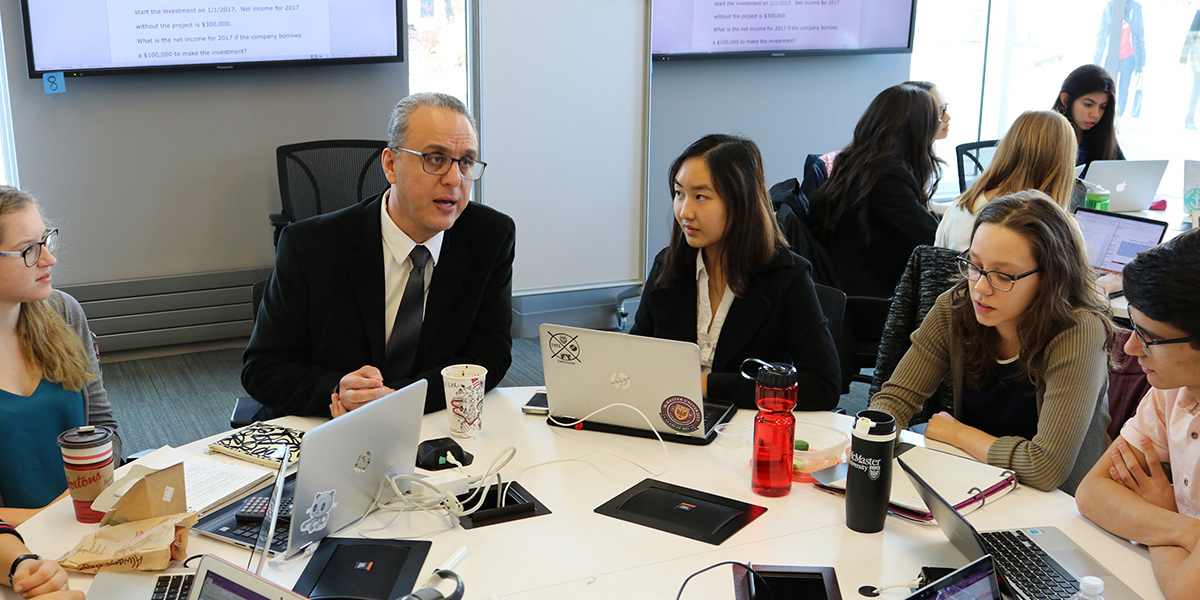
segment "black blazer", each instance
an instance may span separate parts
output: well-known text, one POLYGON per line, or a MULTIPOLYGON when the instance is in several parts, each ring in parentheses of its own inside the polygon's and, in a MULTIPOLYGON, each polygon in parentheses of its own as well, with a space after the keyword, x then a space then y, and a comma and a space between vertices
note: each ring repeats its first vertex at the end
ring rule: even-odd
MULTIPOLYGON (((341 377, 367 364, 385 369, 385 299, 380 195, 339 211, 299 221, 284 229, 278 243, 275 270, 269 278, 248 347, 243 354, 242 385, 256 400, 276 411, 303 416, 329 416, 330 396, 341 377)), ((487 367, 486 389, 495 388, 511 364, 511 288, 515 241, 515 223, 497 210, 470 202, 450 229, 445 232, 439 260, 432 274, 415 361, 411 373, 383 372, 385 384, 397 390, 421 377, 429 382, 425 413, 446 408, 440 369, 451 364, 470 363, 487 367)))
POLYGON ((869 244, 861 235, 856 215, 846 212, 840 220, 826 249, 842 290, 848 295, 891 297, 913 249, 920 244, 933 245, 937 224, 937 218, 921 204, 920 185, 912 174, 897 160, 883 165, 878 179, 867 197, 869 244))
MULTIPOLYGON (((834 408, 838 403, 840 388, 839 360, 829 328, 818 302, 808 261, 784 249, 766 265, 753 274, 747 291, 732 302, 718 340, 707 390, 710 398, 732 401, 740 407, 755 408, 754 397, 755 384, 740 374, 741 363, 748 358, 758 358, 768 362, 785 362, 793 364, 798 372, 799 391, 797 408, 803 410, 825 410, 834 408)), ((692 278, 660 287, 657 282, 664 265, 667 249, 658 254, 648 276, 631 334, 696 342, 698 306, 696 280, 692 278)))

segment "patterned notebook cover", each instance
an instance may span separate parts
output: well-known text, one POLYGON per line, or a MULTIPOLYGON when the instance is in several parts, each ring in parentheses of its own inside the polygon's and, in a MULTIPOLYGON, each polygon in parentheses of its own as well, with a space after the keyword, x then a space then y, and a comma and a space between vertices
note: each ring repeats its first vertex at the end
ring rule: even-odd
POLYGON ((256 422, 216 442, 209 445, 210 451, 219 452, 266 466, 279 466, 279 461, 270 457, 282 442, 288 443, 290 448, 288 459, 288 465, 298 461, 301 441, 304 432, 296 429, 260 422, 256 422))

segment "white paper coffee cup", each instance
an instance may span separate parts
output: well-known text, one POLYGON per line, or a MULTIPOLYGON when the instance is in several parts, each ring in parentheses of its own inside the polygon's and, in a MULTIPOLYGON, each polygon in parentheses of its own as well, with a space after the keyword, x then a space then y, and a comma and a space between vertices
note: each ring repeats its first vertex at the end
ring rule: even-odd
POLYGON ((441 372, 444 386, 451 437, 471 439, 478 436, 482 427, 482 403, 485 391, 486 368, 478 365, 461 364, 445 367, 441 372))

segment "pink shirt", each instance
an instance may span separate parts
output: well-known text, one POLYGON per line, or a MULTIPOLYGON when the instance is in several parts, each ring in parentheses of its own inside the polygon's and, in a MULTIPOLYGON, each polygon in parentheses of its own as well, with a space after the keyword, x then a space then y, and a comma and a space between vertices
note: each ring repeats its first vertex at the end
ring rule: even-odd
POLYGON ((1166 390, 1152 388, 1140 403, 1136 413, 1122 428, 1121 436, 1136 447, 1143 438, 1151 440, 1160 459, 1171 464, 1172 479, 1179 514, 1200 519, 1200 438, 1200 402, 1185 388, 1166 390))

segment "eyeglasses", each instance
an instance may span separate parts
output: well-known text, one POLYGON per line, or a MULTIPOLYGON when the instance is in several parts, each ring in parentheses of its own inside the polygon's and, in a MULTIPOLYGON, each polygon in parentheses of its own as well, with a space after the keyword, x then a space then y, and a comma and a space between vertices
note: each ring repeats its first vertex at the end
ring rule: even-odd
POLYGON ((1007 292, 1012 290, 1016 281, 1038 272, 1040 267, 1018 275, 1014 275, 996 270, 984 270, 963 256, 959 256, 957 260, 959 271, 965 278, 972 282, 976 282, 986 276, 988 283, 995 291, 1007 292))
POLYGON ((942 105, 940 109, 940 113, 939 117, 944 120, 947 115, 949 103, 947 103, 942 105))
POLYGON ((1200 336, 1192 336, 1161 340, 1154 340, 1148 339, 1144 333, 1130 317, 1130 321, 1134 333, 1140 342, 1143 353, 1148 357, 1151 357, 1150 346, 1183 343, 1187 343, 1200 341, 1200 336))
POLYGON ((458 163, 458 168, 462 177, 472 180, 477 180, 481 178, 487 163, 466 156, 456 159, 440 153, 424 153, 401 147, 394 147, 393 149, 416 155, 421 157, 423 170, 428 174, 440 176, 448 173, 453 163, 458 163))
POLYGON ((55 251, 59 232, 58 228, 50 228, 43 235, 40 241, 34 243, 20 251, 0 252, 0 257, 22 257, 25 267, 34 267, 40 259, 43 246, 50 252, 55 251))

